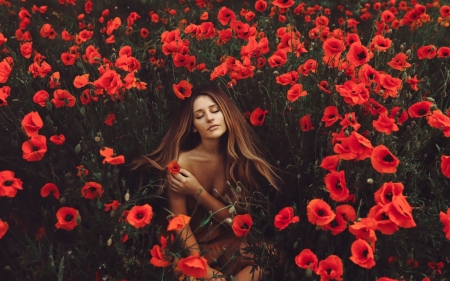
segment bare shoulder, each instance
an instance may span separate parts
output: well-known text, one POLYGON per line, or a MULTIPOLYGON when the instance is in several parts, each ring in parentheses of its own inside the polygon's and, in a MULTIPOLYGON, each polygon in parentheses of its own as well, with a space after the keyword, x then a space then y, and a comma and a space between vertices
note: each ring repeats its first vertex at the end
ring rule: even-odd
POLYGON ((192 150, 190 151, 185 151, 180 153, 177 161, 179 165, 183 168, 187 170, 189 170, 190 166, 189 163, 192 162, 193 155, 192 154, 192 150))

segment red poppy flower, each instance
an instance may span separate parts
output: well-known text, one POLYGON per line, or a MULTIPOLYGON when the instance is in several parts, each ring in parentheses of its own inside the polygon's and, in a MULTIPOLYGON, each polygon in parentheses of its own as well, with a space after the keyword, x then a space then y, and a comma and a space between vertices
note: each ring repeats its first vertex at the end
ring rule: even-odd
POLYGON ((113 126, 113 125, 116 120, 115 114, 113 113, 109 114, 108 114, 103 123, 109 126, 113 126))
POLYGON ((0 62, 0 83, 6 83, 12 71, 13 61, 11 57, 7 57, 0 62))
POLYGON ((330 197, 334 200, 338 202, 341 202, 346 200, 346 199, 349 195, 349 190, 347 189, 344 171, 332 171, 326 175, 324 179, 325 184, 326 188, 330 193, 330 197))
POLYGON ((385 213, 383 206, 380 204, 374 206, 370 209, 367 217, 373 219, 377 222, 377 226, 376 230, 380 231, 383 234, 387 235, 391 235, 397 231, 399 230, 398 226, 394 222, 390 220, 388 214, 385 213))
POLYGON ((126 217, 127 222, 131 225, 136 228, 140 228, 144 227, 150 223, 152 219, 153 215, 152 207, 148 204, 144 204, 146 205, 139 206, 135 206, 131 209, 126 217))
POLYGON ((2 238, 6 233, 8 231, 9 227, 8 223, 3 221, 0 218, 0 239, 2 239, 2 238))
POLYGON ((188 225, 190 221, 190 217, 182 214, 181 214, 174 216, 169 222, 167 227, 167 231, 179 231, 183 229, 188 225))
POLYGON ((357 239, 362 239, 369 242, 373 249, 375 248, 375 242, 377 241, 377 237, 376 236, 375 231, 377 227, 377 221, 376 221, 372 218, 363 218, 358 222, 354 222, 354 224, 350 226, 349 227, 349 232, 353 234, 357 239))
POLYGON ((359 129, 361 125, 357 122, 355 114, 355 112, 349 112, 351 113, 346 113, 343 120, 340 123, 340 125, 344 127, 341 128, 344 129, 350 126, 356 131, 359 130, 359 129))
POLYGON ((382 185, 374 194, 374 199, 377 204, 380 204, 385 205, 391 203, 393 199, 394 198, 398 196, 402 196, 402 191, 403 193, 404 188, 403 184, 400 182, 396 183, 392 182, 387 182, 382 185))
POLYGON ((181 168, 177 162, 176 160, 172 160, 168 165, 168 171, 172 174, 174 175, 179 173, 181 168))
POLYGON ((330 171, 335 171, 339 163, 340 159, 339 155, 330 155, 332 156, 328 156, 324 157, 321 163, 320 167, 326 169, 330 171))
POLYGON ((377 145, 373 150, 371 157, 371 162, 374 169, 380 173, 395 173, 400 162, 389 150, 386 146, 382 145, 377 145))
POLYGON ((283 85, 287 85, 289 84, 294 85, 298 79, 298 72, 296 71, 290 71, 290 72, 280 75, 276 77, 276 82, 279 84, 283 85))
POLYGON ((450 6, 446 5, 442 5, 440 9, 440 13, 441 17, 446 18, 450 17, 450 6))
POLYGON ((61 61, 62 61, 64 65, 69 66, 74 65, 77 57, 75 54, 72 54, 68 52, 65 52, 61 54, 61 61))
POLYGON ((330 38, 324 41, 323 46, 322 45, 324 52, 325 56, 334 57, 334 58, 338 58, 345 49, 345 45, 343 41, 333 37, 330 38))
POLYGON ((255 10, 259 11, 260 12, 264 12, 267 8, 267 2, 263 0, 257 0, 255 3, 255 10))
POLYGON ((337 235, 343 232, 347 227, 347 223, 341 215, 336 213, 336 217, 331 222, 321 228, 323 229, 327 229, 331 231, 332 235, 337 235))
POLYGON ((444 268, 444 263, 442 262, 428 262, 428 264, 429 268, 436 271, 440 274, 442 274, 441 269, 444 268))
POLYGON ((152 249, 150 251, 151 256, 152 256, 150 260, 150 264, 157 267, 167 267, 169 264, 170 266, 170 261, 165 259, 164 252, 164 247, 163 247, 159 245, 154 245, 152 249))
POLYGON ((262 126, 264 122, 266 114, 268 113, 268 110, 264 110, 264 111, 258 107, 251 113, 250 117, 250 121, 253 126, 262 126))
POLYGON ((0 46, 4 44, 8 39, 4 37, 4 36, 0 31, 0 46))
POLYGON ((419 60, 427 59, 431 59, 435 57, 437 53, 437 48, 433 45, 428 45, 426 46, 421 46, 417 51, 417 55, 419 60))
POLYGON ((76 102, 76 98, 67 91, 67 90, 58 89, 53 92, 54 97, 51 101, 53 105, 54 105, 58 108, 66 106, 71 107, 73 107, 74 106, 76 102))
POLYGON ((446 137, 450 137, 450 117, 449 117, 445 115, 439 110, 434 110, 431 115, 427 116, 426 118, 429 125, 434 128, 438 129, 442 131, 446 137))
POLYGON ((173 90, 176 96, 181 99, 183 100, 186 98, 190 97, 192 93, 192 84, 185 80, 181 80, 178 84, 173 84, 173 90))
POLYGON ((368 62, 371 58, 371 56, 368 51, 366 47, 365 47, 359 42, 354 42, 350 47, 348 53, 346 57, 349 63, 356 67, 364 64, 368 62))
POLYGON ((49 139, 51 142, 57 145, 62 145, 65 141, 66 140, 64 135, 62 134, 58 135, 60 136, 57 135, 51 136, 49 139))
POLYGON ((383 211, 388 215, 389 219, 399 226, 405 228, 411 228, 417 226, 412 216, 412 208, 406 200, 406 197, 402 196, 392 197, 392 202, 388 204, 383 206, 383 211))
POLYGON ((107 164, 115 165, 122 164, 126 161, 125 160, 123 155, 116 156, 113 149, 108 147, 104 147, 104 150, 100 149, 100 155, 101 155, 106 158, 104 160, 103 158, 102 164, 109 163, 107 164))
POLYGON ((348 137, 341 140, 340 139, 340 143, 336 143, 333 148, 333 151, 337 154, 340 159, 347 160, 351 160, 356 159, 357 155, 357 152, 353 150, 350 146, 350 141, 348 137))
POLYGON ((361 105, 368 102, 369 97, 369 93, 367 89, 366 88, 364 83, 359 83, 357 84, 351 80, 347 80, 343 85, 336 85, 336 89, 339 93, 344 99, 345 102, 352 106, 357 104, 361 105))
POLYGON ((328 94, 331 94, 331 92, 327 81, 323 80, 318 84, 319 89, 324 92, 328 94))
POLYGON ((0 88, 0 106, 7 106, 8 104, 6 99, 10 96, 10 92, 11 88, 8 86, 4 86, 0 88))
POLYGON ((298 98, 303 97, 307 95, 307 92, 303 90, 302 85, 303 84, 295 84, 288 90, 287 95, 287 100, 290 100, 288 101, 293 102, 297 100, 298 98))
POLYGON ((56 216, 58 222, 55 224, 56 228, 60 229, 69 230, 73 230, 79 223, 81 219, 80 215, 77 209, 76 209, 69 207, 62 207, 57 211, 56 216))
POLYGON ((321 276, 321 280, 329 280, 342 281, 343 269, 343 265, 342 261, 338 256, 334 255, 330 255, 325 259, 321 261, 320 261, 318 269, 316 273, 321 276))
POLYGON ((320 199, 313 199, 308 203, 307 208, 307 213, 308 221, 313 224, 320 226, 323 226, 331 222, 335 217, 335 215, 331 209, 331 207, 324 201, 320 199))
POLYGON ((370 141, 366 138, 360 134, 354 131, 353 130, 351 134, 348 138, 348 146, 350 150, 356 154, 356 160, 364 160, 371 157, 372 151, 373 151, 373 147, 370 141))
POLYGON ((397 54, 387 63, 387 64, 392 67, 392 68, 400 71, 404 71, 407 68, 412 67, 410 66, 412 65, 405 61, 408 57, 407 55, 401 52, 397 54))
POLYGON ((79 75, 74 78, 73 85, 78 89, 83 87, 89 84, 89 74, 82 74, 84 75, 79 75))
POLYGON ((237 237, 242 237, 242 236, 246 237, 250 230, 253 223, 252 217, 248 214, 243 214, 245 215, 238 215, 234 217, 232 222, 232 226, 231 226, 233 231, 237 237))
POLYGON ((41 118, 38 113, 39 112, 31 112, 24 116, 22 120, 22 127, 25 131, 28 136, 30 137, 34 135, 37 135, 39 130, 43 127, 43 122, 41 118))
POLYGON ((101 198, 104 192, 104 191, 101 184, 94 182, 86 182, 84 186, 81 189, 81 196, 87 199, 91 199, 92 200, 97 198, 101 198))
POLYGON ((399 129, 397 125, 395 123, 395 119, 391 118, 386 113, 382 114, 380 114, 377 120, 373 120, 372 123, 373 127, 379 132, 388 134, 389 135, 394 131, 398 131, 399 129))
POLYGON ((275 51, 273 55, 269 57, 268 62, 271 68, 278 66, 283 66, 287 61, 287 53, 285 49, 280 49, 276 51, 275 51))
POLYGON ((289 226, 289 224, 299 222, 300 220, 299 216, 294 216, 294 209, 291 207, 286 207, 282 209, 281 209, 277 215, 275 217, 274 221, 274 225, 277 229, 281 231, 282 230, 289 226))
POLYGON ((14 172, 7 170, 5 170, 0 172, 0 197, 4 196, 9 197, 15 197, 15 194, 16 196, 18 190, 22 190, 23 189, 22 184, 23 186, 23 182, 18 178, 14 178, 14 172))
POLYGON ((342 116, 340 115, 336 106, 331 105, 326 107, 323 113, 323 116, 321 120, 323 122, 325 122, 325 127, 329 127, 339 120, 340 119, 342 119, 342 116))
POLYGON ((430 114, 432 114, 431 113, 430 109, 433 104, 432 102, 428 101, 423 101, 415 103, 408 108, 408 113, 411 118, 418 118, 426 116, 430 114))
POLYGON ((185 258, 180 259, 177 265, 178 267, 185 275, 200 279, 205 277, 207 273, 208 264, 206 259, 197 255, 192 255, 185 258))
POLYGON ((218 18, 219 22, 223 25, 227 25, 231 19, 232 22, 236 20, 236 16, 234 12, 228 8, 227 7, 223 7, 219 10, 218 14, 218 18))
POLYGON ((28 161, 31 162, 38 161, 42 159, 47 151, 46 139, 45 136, 38 135, 34 135, 29 139, 31 140, 26 141, 22 144, 23 158, 28 161))
POLYGON ((350 258, 354 263, 364 268, 369 269, 375 266, 374 256, 373 251, 369 244, 365 241, 361 239, 358 239, 352 243, 351 247, 351 251, 352 255, 350 258))
POLYGON ((386 38, 381 35, 377 35, 373 37, 369 47, 371 51, 384 52, 390 48, 392 44, 392 40, 391 40, 388 38, 386 38))
POLYGON ((418 89, 418 84, 423 80, 418 80, 417 77, 417 75, 413 75, 415 76, 412 78, 408 76, 406 79, 406 83, 410 84, 412 90, 417 91, 418 89))
POLYGON ((59 191, 57 187, 54 183, 47 183, 41 188, 40 193, 42 197, 46 197, 51 193, 52 193, 54 197, 59 201, 60 195, 59 191))
POLYGON ((314 128, 312 124, 310 116, 312 115, 310 114, 306 114, 305 116, 301 117, 299 121, 300 129, 304 132, 306 132, 310 130, 313 130, 314 128))
POLYGON ((319 261, 318 260, 317 256, 309 249, 303 249, 295 258, 295 262, 298 267, 305 269, 311 269, 315 272, 317 270, 319 261))
POLYGON ((353 207, 347 204, 343 204, 336 207, 336 214, 338 214, 342 216, 344 220, 345 220, 348 222, 354 222, 356 219, 356 213, 353 207))
POLYGON ((441 156, 441 161, 440 165, 442 174, 447 177, 450 178, 450 156, 444 155, 441 156))
POLYGON ((32 42, 26 42, 22 44, 21 43, 20 51, 23 56, 28 59, 29 57, 30 59, 33 50, 32 46, 32 42))
POLYGON ((397 124, 400 125, 408 119, 408 115, 407 111, 400 107, 396 106, 393 108, 392 108, 391 112, 389 115, 390 118, 394 118, 397 119, 397 124), (400 112, 402 113, 399 113, 400 112))
POLYGON ((113 210, 117 210, 120 205, 121 205, 119 201, 117 200, 112 200, 112 202, 110 203, 104 204, 105 208, 104 211, 107 212, 111 209, 113 210))
POLYGON ((448 208, 447 211, 447 213, 445 213, 441 211, 439 215, 439 218, 442 223, 444 226, 443 232, 445 233, 445 237, 450 240, 450 208, 448 208))

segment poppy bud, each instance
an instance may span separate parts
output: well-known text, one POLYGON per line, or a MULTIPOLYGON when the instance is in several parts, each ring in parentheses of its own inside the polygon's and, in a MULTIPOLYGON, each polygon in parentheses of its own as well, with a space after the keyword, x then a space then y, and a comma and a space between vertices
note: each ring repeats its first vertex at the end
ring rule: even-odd
POLYGON ((81 222, 81 218, 78 213, 77 211, 76 221, 75 219, 75 221, 78 226, 81 222))
POLYGON ((232 214, 236 212, 234 211, 236 211, 234 206, 231 206, 229 209, 229 213, 232 214))
POLYGON ((297 249, 298 247, 298 242, 296 241, 293 245, 293 249, 297 249))
POLYGON ((81 147, 80 143, 76 145, 75 149, 75 153, 79 154, 78 153, 80 152, 81 148, 81 147))
POLYGON ((402 43, 400 46, 400 51, 403 51, 406 45, 406 43, 402 43))
POLYGON ((430 107, 430 111, 434 111, 438 109, 436 105, 435 104, 430 107))
POLYGON ((66 199, 64 195, 59 201, 60 201, 60 204, 64 205, 66 203, 66 199))
POLYGON ((52 110, 52 105, 48 100, 46 103, 46 109, 50 111, 52 110))
POLYGON ((384 93, 384 90, 380 90, 379 93, 381 95, 385 94, 384 93))
POLYGON ((232 219, 230 218, 228 218, 224 220, 224 224, 225 223, 231 226, 232 224, 232 219))
POLYGON ((394 49, 392 48, 390 48, 388 52, 390 53, 388 54, 393 54, 394 53, 394 49))
POLYGON ((115 213, 115 211, 113 210, 111 210, 110 215, 112 217, 114 217, 115 213))
POLYGON ((368 179, 367 180, 368 185, 369 184, 373 184, 373 180, 374 179, 370 178, 368 179))
MULTIPOLYGON (((348 130, 346 129, 344 132, 345 136, 348 137, 349 137, 350 134, 348 130)), ((349 120, 350 118, 352 116, 349 116, 349 120)))
POLYGON ((409 57, 411 54, 411 50, 409 49, 404 53, 409 57))
POLYGON ((425 100, 432 102, 436 102, 435 101, 434 99, 430 97, 426 97, 425 100))
POLYGON ((402 80, 406 80, 407 76, 408 77, 406 72, 403 72, 402 75, 402 80))
POLYGON ((127 192, 124 197, 125 201, 129 201, 130 197, 129 190, 127 190, 127 192))
POLYGON ((238 185, 236 188, 236 192, 240 193, 242 190, 240 186, 238 185))
POLYGON ((107 246, 111 246, 112 242, 112 238, 110 237, 107 241, 107 246))
POLYGON ((275 75, 279 75, 279 72, 278 71, 274 71, 273 74, 275 75))
POLYGON ((310 268, 309 267, 306 271, 306 275, 305 273, 306 277, 308 277, 308 278, 312 276, 312 269, 310 268))

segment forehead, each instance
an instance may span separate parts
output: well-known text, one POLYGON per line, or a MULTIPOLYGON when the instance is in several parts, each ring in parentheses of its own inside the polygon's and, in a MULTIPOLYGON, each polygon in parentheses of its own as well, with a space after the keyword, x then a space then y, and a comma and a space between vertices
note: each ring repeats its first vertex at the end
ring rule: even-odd
POLYGON ((194 112, 198 110, 205 109, 209 108, 211 105, 215 105, 216 103, 210 96, 206 95, 199 95, 194 101, 193 106, 193 110, 194 112))

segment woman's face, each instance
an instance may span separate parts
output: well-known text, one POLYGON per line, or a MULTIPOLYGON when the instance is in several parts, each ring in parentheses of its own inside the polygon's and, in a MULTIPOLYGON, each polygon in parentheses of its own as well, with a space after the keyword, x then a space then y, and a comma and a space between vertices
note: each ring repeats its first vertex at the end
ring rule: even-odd
POLYGON ((206 95, 199 95, 195 100, 193 104, 193 118, 194 132, 198 132, 202 139, 210 139, 219 138, 226 132, 227 128, 224 118, 223 114, 218 105, 212 100, 210 96, 206 95))

